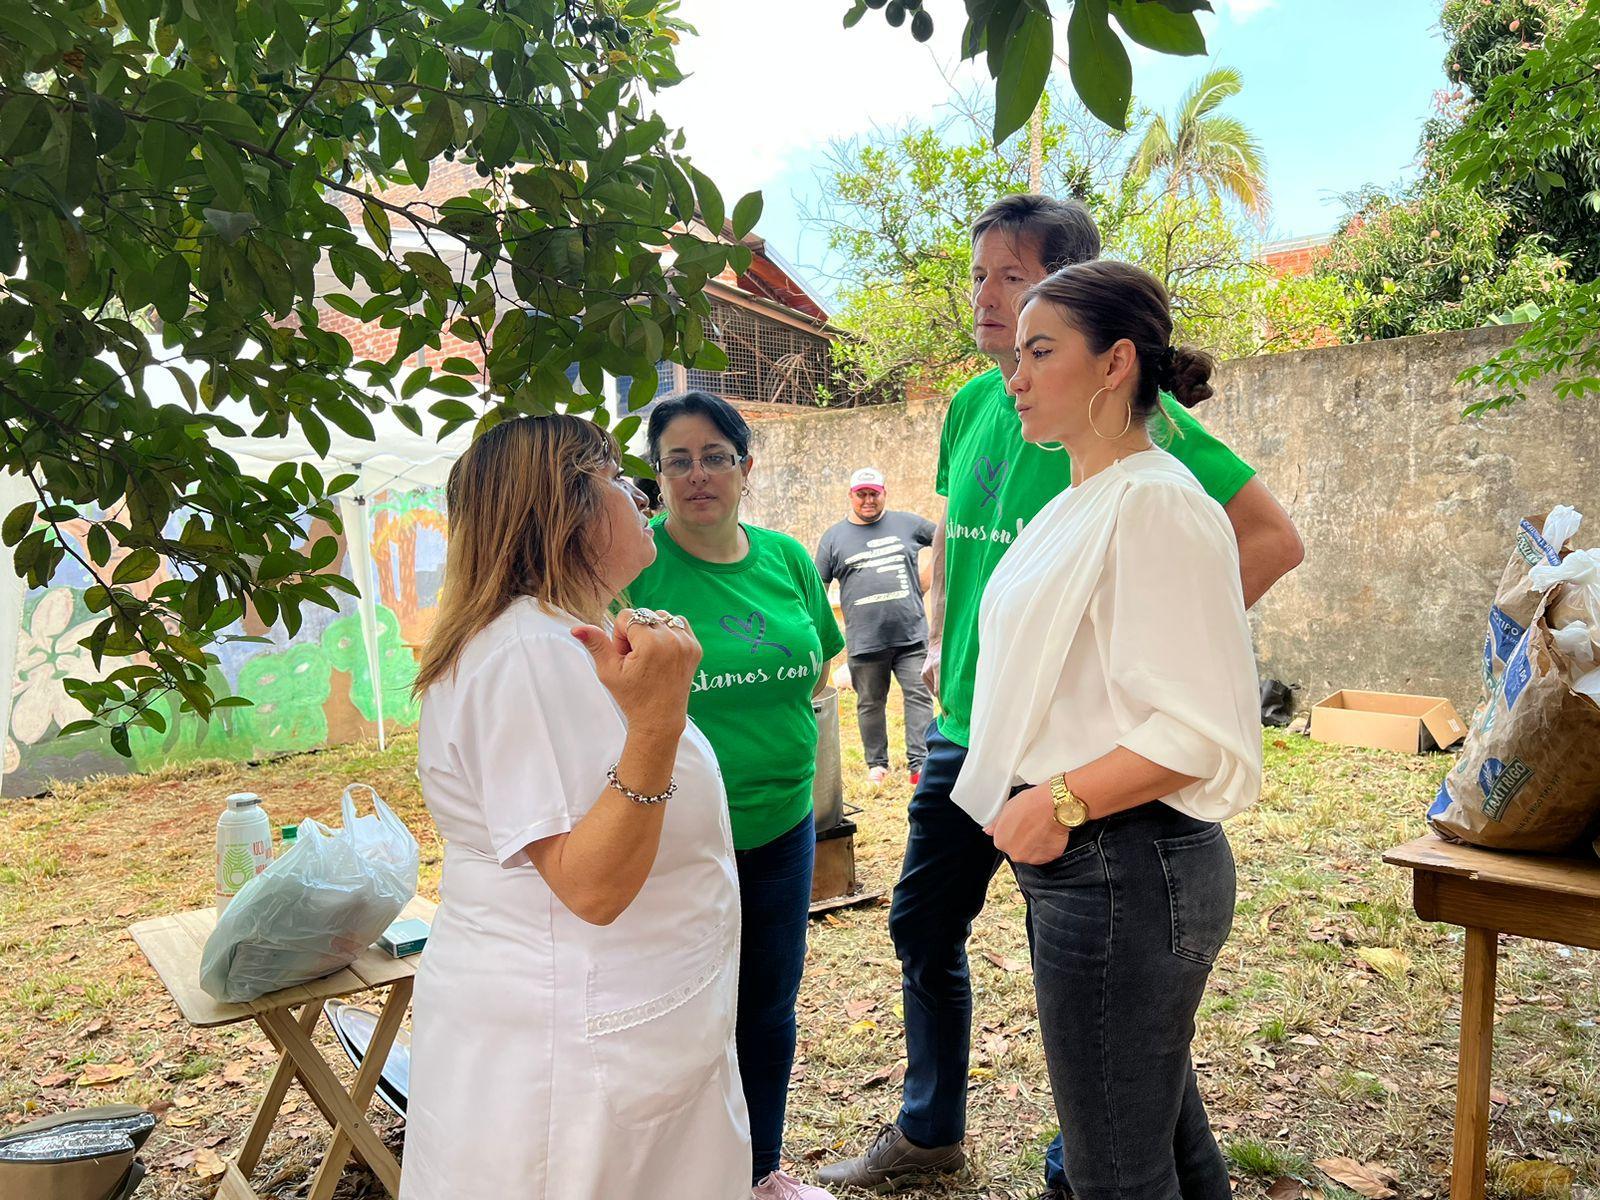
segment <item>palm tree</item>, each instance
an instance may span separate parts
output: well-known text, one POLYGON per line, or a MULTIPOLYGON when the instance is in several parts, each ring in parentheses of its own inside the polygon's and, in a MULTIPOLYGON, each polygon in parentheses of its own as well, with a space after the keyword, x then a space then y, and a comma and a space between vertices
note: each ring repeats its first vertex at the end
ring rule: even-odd
POLYGON ((1228 99, 1242 90, 1242 75, 1233 68, 1214 68, 1201 77, 1184 96, 1172 118, 1155 114, 1128 166, 1129 177, 1141 183, 1164 171, 1168 196, 1199 186, 1214 196, 1221 194, 1231 197, 1258 220, 1264 220, 1270 207, 1263 156, 1256 136, 1237 118, 1215 111, 1228 99))

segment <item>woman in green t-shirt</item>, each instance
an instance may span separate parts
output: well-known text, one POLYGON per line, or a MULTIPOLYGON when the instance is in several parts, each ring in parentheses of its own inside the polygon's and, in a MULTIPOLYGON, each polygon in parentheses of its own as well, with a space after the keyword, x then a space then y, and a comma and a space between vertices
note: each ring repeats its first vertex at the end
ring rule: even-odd
POLYGON ((703 647, 703 658, 692 686, 688 714, 716 751, 728 798, 743 911, 736 1048, 751 1120, 755 1196, 768 1200, 832 1200, 827 1191, 799 1183, 780 1170, 782 1128, 796 1041, 795 1007, 803 968, 815 843, 811 797, 818 733, 811 700, 827 678, 827 665, 843 648, 843 640, 810 553, 786 534, 740 522, 740 503, 752 465, 749 425, 731 404, 704 392, 691 391, 661 400, 650 413, 649 446, 667 512, 655 520, 657 557, 628 590, 629 603, 681 613, 689 620, 703 647))

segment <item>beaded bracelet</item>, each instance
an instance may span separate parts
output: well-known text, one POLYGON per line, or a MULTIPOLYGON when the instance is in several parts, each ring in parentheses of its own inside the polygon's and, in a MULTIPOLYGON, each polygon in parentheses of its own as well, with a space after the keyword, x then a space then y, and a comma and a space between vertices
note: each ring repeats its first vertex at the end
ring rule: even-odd
POLYGON ((617 763, 607 769, 606 777, 610 786, 628 799, 638 804, 653 805, 663 803, 676 793, 677 787, 675 780, 670 782, 663 792, 653 795, 646 795, 633 791, 621 783, 617 775, 617 763))

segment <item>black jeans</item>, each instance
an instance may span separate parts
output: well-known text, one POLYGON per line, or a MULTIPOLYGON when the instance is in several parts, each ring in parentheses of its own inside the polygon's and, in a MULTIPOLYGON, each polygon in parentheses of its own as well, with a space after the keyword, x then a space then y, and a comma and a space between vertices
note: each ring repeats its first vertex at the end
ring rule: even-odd
POLYGON ((907 764, 912 774, 920 771, 926 756, 926 729, 933 717, 933 698, 921 676, 926 654, 926 644, 896 647, 849 659, 851 682, 858 695, 857 719, 867 765, 887 767, 889 763, 886 706, 891 673, 898 682, 903 696, 907 764))
POLYGON ((754 1184, 779 1168, 788 1091, 797 1042, 796 1003, 804 967, 815 850, 815 820, 809 812, 800 824, 763 846, 735 852, 742 913, 736 1029, 736 1050, 750 1119, 754 1184))
POLYGON ((1190 1054, 1196 1014, 1213 964, 1231 929, 1236 891, 1235 863, 1223 829, 1156 802, 1090 823, 1075 832, 1064 856, 1043 866, 1013 865, 1029 907, 1038 1010, 1050 1079, 1065 1142, 1065 1172, 1075 1200, 1230 1200, 1227 1166, 1212 1134, 1198 1090, 1190 1054))

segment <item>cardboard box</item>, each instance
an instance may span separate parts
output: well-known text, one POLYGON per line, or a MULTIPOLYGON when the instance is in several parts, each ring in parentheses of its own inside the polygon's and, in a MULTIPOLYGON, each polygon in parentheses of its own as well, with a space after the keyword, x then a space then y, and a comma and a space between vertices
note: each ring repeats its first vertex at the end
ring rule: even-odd
POLYGON ((1467 727, 1451 703, 1445 698, 1347 690, 1340 690, 1312 707, 1310 735, 1316 741, 1414 753, 1447 748, 1465 739, 1467 727))

